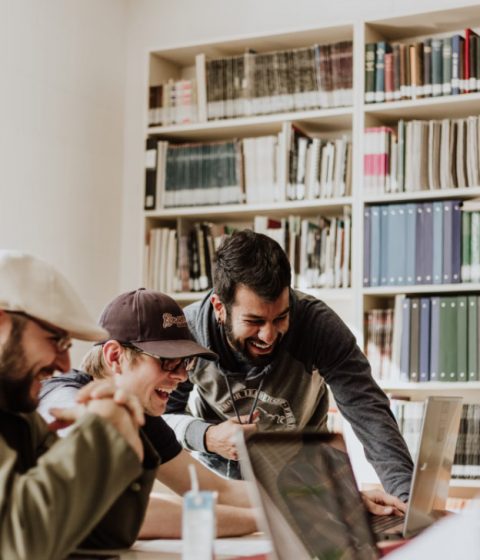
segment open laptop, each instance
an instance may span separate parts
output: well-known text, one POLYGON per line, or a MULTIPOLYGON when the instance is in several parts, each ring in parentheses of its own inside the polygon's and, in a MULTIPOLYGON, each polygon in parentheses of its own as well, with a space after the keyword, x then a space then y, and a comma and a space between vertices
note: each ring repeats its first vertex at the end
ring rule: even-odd
MULTIPOLYGON (((370 560, 378 557, 376 542, 380 538, 374 535, 370 520, 357 487, 341 437, 327 434, 299 432, 260 432, 239 443, 240 462, 244 477, 251 481, 252 501, 259 507, 261 527, 271 539, 274 559, 285 560, 311 558, 330 560, 336 558, 359 560, 370 560)), ((453 459, 461 411, 461 398, 428 398, 425 412, 419 453, 412 484, 411 504, 403 522, 402 533, 406 535, 414 534, 434 521, 433 510, 444 507, 448 491, 449 475, 453 459)))

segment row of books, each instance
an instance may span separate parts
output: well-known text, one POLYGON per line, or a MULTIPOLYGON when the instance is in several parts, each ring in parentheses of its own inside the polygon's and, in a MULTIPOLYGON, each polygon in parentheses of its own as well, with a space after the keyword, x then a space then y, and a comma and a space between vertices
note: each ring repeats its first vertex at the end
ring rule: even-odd
POLYGON ((195 80, 184 79, 176 81, 172 80, 160 85, 150 86, 149 91, 149 99, 148 122, 148 126, 164 126, 174 124, 189 124, 197 121, 197 88, 195 80))
POLYGON ((236 204, 244 201, 241 143, 235 140, 204 143, 178 144, 147 139, 147 151, 153 155, 147 157, 147 162, 152 165, 146 168, 146 180, 145 209, 221 204, 236 204))
POLYGON ((165 227, 151 228, 148 233, 146 240, 144 277, 147 287, 168 293, 198 291, 206 290, 212 287, 213 255, 224 237, 232 232, 233 228, 227 225, 201 222, 203 223, 193 223, 189 231, 178 233, 176 229, 165 227))
POLYGON ((480 90, 480 38, 473 30, 468 28, 463 35, 459 33, 448 37, 433 37, 411 43, 392 43, 381 41, 367 44, 365 48, 365 103, 389 102, 395 100, 447 95, 455 95, 480 90))
MULTIPOLYGON (((299 216, 277 219, 264 216, 255 216, 252 229, 271 237, 279 243, 288 255, 292 268, 292 284, 300 289, 313 288, 345 288, 350 286, 351 278, 350 256, 351 238, 351 219, 346 209, 344 216, 303 219, 299 216)), ((148 287, 169 293, 207 290, 212 287, 213 255, 224 236, 232 233, 236 228, 231 225, 200 222, 192 224, 188 231, 179 233, 173 228, 165 227, 152 228, 148 231, 146 241, 144 278, 148 287)))
POLYGON ((257 216, 254 220, 254 230, 269 236, 276 240, 286 252, 292 267, 292 277, 293 285, 301 289, 314 288, 348 288, 351 284, 351 218, 347 208, 342 216, 333 217, 303 218, 296 216, 289 216, 288 218, 276 219, 264 216, 257 216))
POLYGON ((421 203, 393 204, 366 206, 364 212, 364 287, 428 284, 447 284, 462 282, 462 214, 459 200, 446 200, 421 203))
MULTIPOLYGON (((480 479, 480 404, 463 404, 462 413, 452 470, 452 478, 465 479, 480 479)), ((423 401, 408 401, 392 398, 391 407, 403 436, 413 458, 417 456, 419 446, 425 405, 423 401)))
POLYGON ((145 200, 145 209, 215 204, 268 203, 289 200, 307 200, 347 196, 351 194, 352 156, 351 143, 346 136, 332 139, 311 137, 292 123, 286 122, 278 134, 237 140, 201 143, 175 144, 150 138, 147 141, 145 200))
POLYGON ((378 380, 390 382, 466 381, 471 382, 480 381, 480 327, 479 294, 467 295, 427 296, 421 298, 398 295, 395 299, 395 309, 370 310, 366 315, 367 342, 366 353, 372 366, 372 373, 378 380))
POLYGON ((206 84, 207 116, 209 120, 309 109, 352 105, 352 41, 344 41, 335 44, 315 45, 309 47, 269 52, 260 52, 246 51, 243 55, 206 60, 206 84))
POLYGON ((376 194, 473 187, 480 186, 480 119, 477 115, 462 119, 449 119, 424 121, 418 120, 408 121, 400 120, 396 127, 369 127, 364 130, 364 186, 366 194, 376 194))

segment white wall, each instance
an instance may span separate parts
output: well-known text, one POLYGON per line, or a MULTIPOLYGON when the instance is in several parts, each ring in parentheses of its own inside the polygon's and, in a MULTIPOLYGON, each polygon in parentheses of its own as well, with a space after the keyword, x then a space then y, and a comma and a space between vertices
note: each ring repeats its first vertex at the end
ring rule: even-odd
POLYGON ((329 0, 244 0, 240 1, 223 0, 129 0, 127 66, 126 114, 125 127, 124 207, 121 284, 122 288, 137 287, 141 281, 142 220, 144 143, 147 84, 147 53, 151 49, 214 41, 238 36, 325 25, 340 22, 349 22, 359 19, 371 19, 395 16, 404 13, 423 12, 479 3, 471 0, 329 0))
MULTIPOLYGON (((0 246, 31 252, 57 265, 75 286, 94 315, 98 315, 105 302, 118 292, 119 286, 122 191, 126 38, 126 1, 119 0, 0 0, 0 246)), ((78 346, 74 358, 83 351, 78 346)))

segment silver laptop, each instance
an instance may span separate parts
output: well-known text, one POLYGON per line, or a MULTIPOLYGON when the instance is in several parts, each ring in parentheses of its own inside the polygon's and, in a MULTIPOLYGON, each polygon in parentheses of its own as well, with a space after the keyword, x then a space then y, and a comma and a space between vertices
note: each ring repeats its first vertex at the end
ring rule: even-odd
POLYGON ((420 440, 416 458, 407 512, 403 521, 387 528, 385 526, 385 518, 376 517, 373 524, 374 532, 381 538, 387 539, 394 538, 398 536, 406 538, 413 536, 431 524, 444 514, 448 492, 462 410, 462 397, 429 397, 426 402, 422 425, 420 440))
MULTIPOLYGON (((245 441, 239 441, 239 452, 242 471, 245 478, 251 481, 252 502, 258 506, 261 527, 272 541, 272 558, 283 560, 314 558, 320 559, 347 558, 354 560, 369 560, 379 557, 375 542, 380 539, 373 533, 370 520, 357 487, 341 437, 326 434, 299 432, 259 432, 245 441)), ((412 484, 412 500, 401 531, 405 534, 413 534, 435 521, 434 510, 444 508, 448 490, 449 475, 453 458, 461 411, 461 398, 428 398, 423 425, 419 456, 412 484)))

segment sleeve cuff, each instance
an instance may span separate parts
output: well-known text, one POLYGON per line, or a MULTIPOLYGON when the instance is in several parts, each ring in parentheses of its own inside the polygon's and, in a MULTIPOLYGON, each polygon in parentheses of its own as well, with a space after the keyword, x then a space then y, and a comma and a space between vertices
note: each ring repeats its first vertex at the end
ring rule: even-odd
POLYGON ((205 446, 205 432, 212 424, 205 422, 201 420, 193 420, 188 426, 185 432, 185 442, 187 447, 192 450, 201 452, 208 453, 208 452, 205 446))

